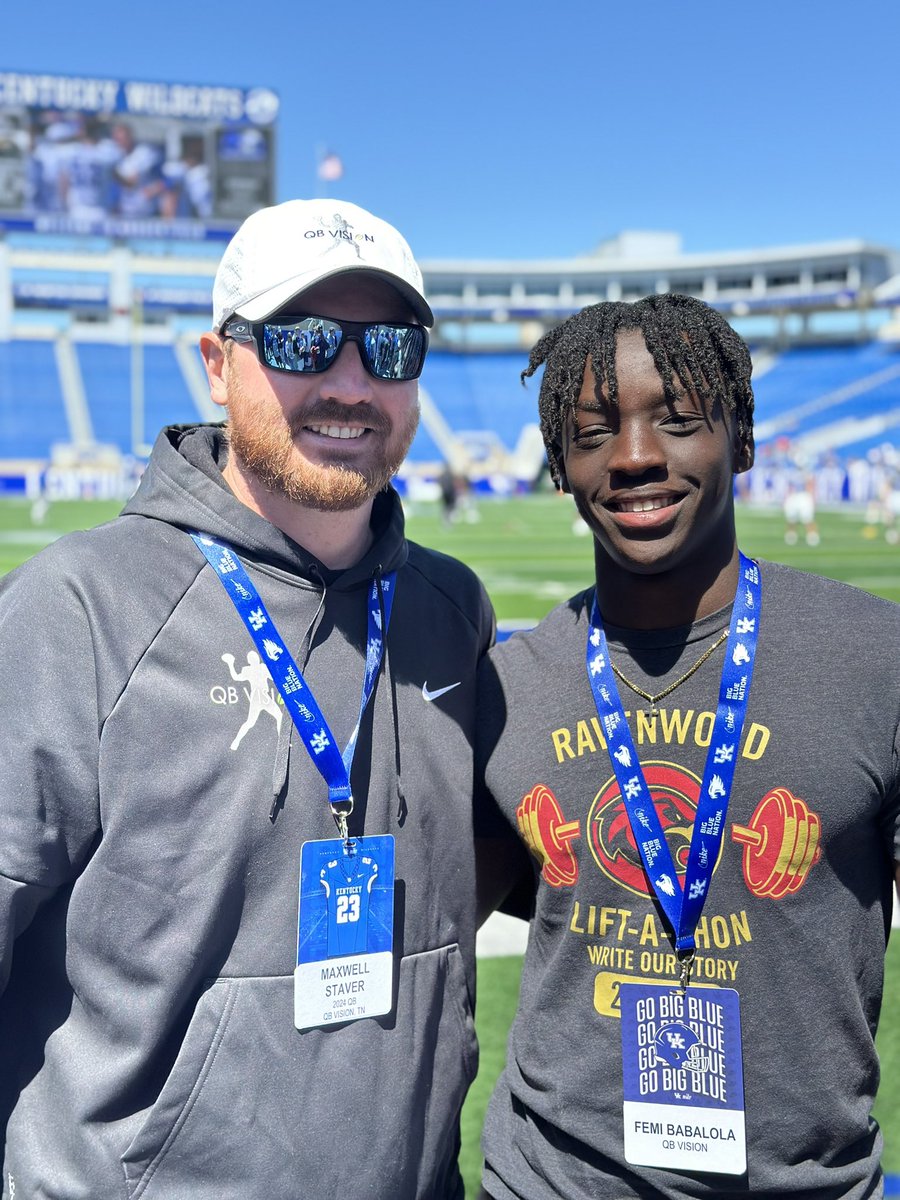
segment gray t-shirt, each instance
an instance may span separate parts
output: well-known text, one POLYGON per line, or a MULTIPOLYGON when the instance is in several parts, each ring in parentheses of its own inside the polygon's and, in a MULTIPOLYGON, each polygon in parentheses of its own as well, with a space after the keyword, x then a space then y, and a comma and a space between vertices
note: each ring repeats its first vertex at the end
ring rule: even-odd
MULTIPOLYGON (((582 1200, 743 1195, 823 1199, 879 1195, 881 1135, 870 1113, 879 1078, 874 1039, 880 1008, 895 859, 900 859, 899 606, 836 583, 765 562, 759 649, 720 856, 696 935, 695 983, 735 988, 741 1000, 748 1167, 746 1176, 707 1175, 630 1166, 624 1159, 619 984, 626 981, 666 982, 678 979, 670 932, 647 885, 603 739, 584 663, 591 591, 556 608, 537 629, 496 647, 482 673, 480 753, 487 786, 507 820, 525 831, 543 863, 507 1064, 491 1102, 484 1134, 486 1190, 499 1200, 582 1200)), ((649 712, 650 703, 618 684, 637 749, 675 860, 683 872, 717 698, 725 645, 649 712)), ((728 625, 728 609, 686 628, 641 633, 606 626, 612 658, 629 681, 654 696, 683 675, 728 625)))

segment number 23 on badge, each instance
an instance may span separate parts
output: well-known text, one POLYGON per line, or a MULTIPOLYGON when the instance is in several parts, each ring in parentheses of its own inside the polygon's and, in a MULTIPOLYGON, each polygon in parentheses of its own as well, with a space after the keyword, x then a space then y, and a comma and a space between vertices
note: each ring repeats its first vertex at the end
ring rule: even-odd
POLYGON ((327 1026, 388 1013, 392 1010, 393 958, 394 838, 389 835, 305 842, 301 850, 297 964, 294 974, 294 1025, 299 1029, 327 1026))

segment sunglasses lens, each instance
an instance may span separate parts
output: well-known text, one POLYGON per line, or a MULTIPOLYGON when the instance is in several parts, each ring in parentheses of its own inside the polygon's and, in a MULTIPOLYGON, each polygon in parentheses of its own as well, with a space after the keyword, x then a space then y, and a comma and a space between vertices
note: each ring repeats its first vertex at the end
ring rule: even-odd
POLYGON ((278 369, 296 372, 321 372, 329 366, 336 356, 342 337, 340 326, 323 318, 310 317, 288 322, 266 322, 263 327, 263 353, 266 365, 278 369))
POLYGON ((366 328, 364 336, 365 353, 372 373, 380 379, 399 381, 416 378, 420 374, 425 354, 425 332, 421 327, 378 324, 366 328))
MULTIPOLYGON (((297 373, 318 373, 327 369, 335 359, 345 336, 345 328, 339 322, 316 316, 308 316, 262 322, 261 348, 263 362, 270 368, 297 373)), ((427 348, 427 336, 423 327, 379 323, 370 325, 346 322, 346 337, 359 345, 367 368, 373 376, 383 380, 402 381, 416 379, 421 372, 427 348)))

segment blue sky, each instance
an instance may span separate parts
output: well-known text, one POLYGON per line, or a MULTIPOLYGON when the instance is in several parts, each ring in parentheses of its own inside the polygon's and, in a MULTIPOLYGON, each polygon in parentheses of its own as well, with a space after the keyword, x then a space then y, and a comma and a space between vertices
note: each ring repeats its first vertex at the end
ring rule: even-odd
POLYGON ((621 229, 668 229, 682 234, 686 251, 720 250, 858 237, 900 248, 900 106, 896 84, 900 7, 896 0, 728 2, 724 0, 471 0, 415 5, 404 0, 346 0, 342 4, 212 3, 207 0, 154 0, 153 5, 47 0, 33 7, 6 0, 0 68, 192 83, 270 86, 280 94, 278 199, 316 194, 315 149, 324 143, 341 155, 346 172, 330 192, 363 205, 399 225, 420 258, 552 258, 580 254, 621 229))

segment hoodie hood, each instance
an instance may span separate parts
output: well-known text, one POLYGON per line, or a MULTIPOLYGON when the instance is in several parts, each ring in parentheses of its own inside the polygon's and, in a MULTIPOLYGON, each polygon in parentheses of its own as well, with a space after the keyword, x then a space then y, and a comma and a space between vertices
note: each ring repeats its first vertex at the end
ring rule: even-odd
POLYGON ((408 555, 402 507, 395 489, 389 487, 375 498, 371 521, 374 537, 372 546, 357 563, 343 571, 332 571, 292 538, 237 500, 221 474, 229 455, 224 423, 177 425, 164 428, 157 437, 149 464, 135 493, 123 510, 123 515, 140 515, 188 530, 195 529, 225 541, 247 560, 298 574, 317 583, 327 577, 331 589, 343 590, 369 583, 376 571, 387 572, 405 565, 408 555))

